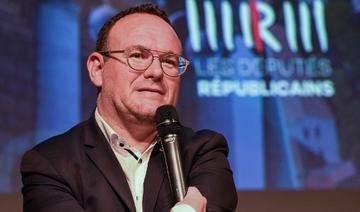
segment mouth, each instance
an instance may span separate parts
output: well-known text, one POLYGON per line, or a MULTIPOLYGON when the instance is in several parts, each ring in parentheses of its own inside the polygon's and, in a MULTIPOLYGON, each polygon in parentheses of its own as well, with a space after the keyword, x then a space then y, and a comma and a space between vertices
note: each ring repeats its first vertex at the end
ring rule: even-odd
POLYGON ((148 92, 161 95, 164 95, 165 93, 162 89, 156 88, 141 88, 136 90, 139 92, 148 92))

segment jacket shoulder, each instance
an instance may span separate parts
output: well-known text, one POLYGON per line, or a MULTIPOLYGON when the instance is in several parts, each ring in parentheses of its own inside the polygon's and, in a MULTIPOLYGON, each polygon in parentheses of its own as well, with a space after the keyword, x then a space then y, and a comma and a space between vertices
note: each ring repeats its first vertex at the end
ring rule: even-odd
POLYGON ((205 148, 204 150, 208 149, 217 148, 223 148, 227 154, 228 149, 228 145, 226 139, 222 134, 212 130, 207 129, 203 129, 198 131, 194 131, 190 128, 185 128, 186 133, 182 134, 185 135, 182 140, 183 144, 182 144, 184 149, 186 150, 191 149, 201 149, 205 148))
POLYGON ((32 170, 35 163, 42 167, 41 163, 42 164, 47 164, 47 166, 50 166, 55 169, 59 173, 66 171, 65 169, 69 168, 70 166, 75 165, 84 157, 83 146, 83 140, 84 133, 86 126, 86 122, 82 122, 64 133, 50 138, 38 144, 34 147, 26 152, 23 156, 21 163, 21 167, 22 171, 32 170))
POLYGON ((67 149, 72 147, 70 146, 78 145, 82 143, 82 137, 84 133, 86 122, 82 122, 63 133, 49 138, 43 141, 32 148, 32 150, 34 150, 42 153, 51 152, 63 151, 63 149, 67 149))

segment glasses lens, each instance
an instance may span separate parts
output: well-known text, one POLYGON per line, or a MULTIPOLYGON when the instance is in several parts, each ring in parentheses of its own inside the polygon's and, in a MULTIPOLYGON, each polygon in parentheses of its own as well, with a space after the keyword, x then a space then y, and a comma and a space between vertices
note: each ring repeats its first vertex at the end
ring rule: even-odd
POLYGON ((170 76, 178 76, 182 74, 186 71, 187 65, 188 63, 186 59, 180 56, 173 54, 167 54, 169 55, 164 55, 162 58, 162 63, 161 61, 162 67, 163 69, 166 74, 170 76))
POLYGON ((142 48, 132 48, 127 51, 128 62, 129 66, 135 70, 139 71, 143 71, 148 68, 151 64, 153 59, 153 56, 149 50, 142 48))
POLYGON ((181 57, 179 57, 179 66, 178 68, 179 74, 183 74, 186 70, 188 63, 188 62, 185 58, 181 57))
POLYGON ((178 56, 174 54, 166 54, 161 57, 161 64, 164 72, 169 75, 172 76, 177 76, 179 75, 178 71, 179 63, 179 56, 178 56))

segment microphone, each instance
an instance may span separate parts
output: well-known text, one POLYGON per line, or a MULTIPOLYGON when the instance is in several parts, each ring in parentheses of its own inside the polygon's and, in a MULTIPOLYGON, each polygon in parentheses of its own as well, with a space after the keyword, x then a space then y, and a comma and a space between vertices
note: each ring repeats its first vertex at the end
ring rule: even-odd
POLYGON ((175 107, 171 105, 164 105, 159 107, 156 111, 156 121, 158 133, 161 139, 161 143, 163 150, 168 175, 172 191, 175 197, 176 202, 182 201, 186 193, 186 186, 184 178, 184 171, 179 146, 179 134, 181 127, 175 107))

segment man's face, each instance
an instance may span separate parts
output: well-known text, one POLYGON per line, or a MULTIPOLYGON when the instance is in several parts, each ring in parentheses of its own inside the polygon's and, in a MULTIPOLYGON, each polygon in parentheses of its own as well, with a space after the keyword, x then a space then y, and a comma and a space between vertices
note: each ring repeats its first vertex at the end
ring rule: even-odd
MULTIPOLYGON (((103 107, 109 107, 105 110, 115 109, 118 114, 129 114, 137 118, 145 120, 153 120, 156 109, 160 106, 166 104, 176 104, 179 89, 180 77, 170 77, 164 74, 161 68, 161 64, 156 56, 148 69, 143 72, 136 72, 129 67, 123 54, 117 53, 113 55, 126 63, 122 63, 109 57, 104 64, 103 77, 103 81, 100 96, 104 102, 103 107)), ((109 34, 108 43, 108 50, 123 50, 130 47, 137 46, 141 46, 148 49, 181 54, 181 44, 174 30, 164 21, 160 18, 156 16, 148 14, 133 14, 125 17, 120 20, 114 25, 109 34)))

